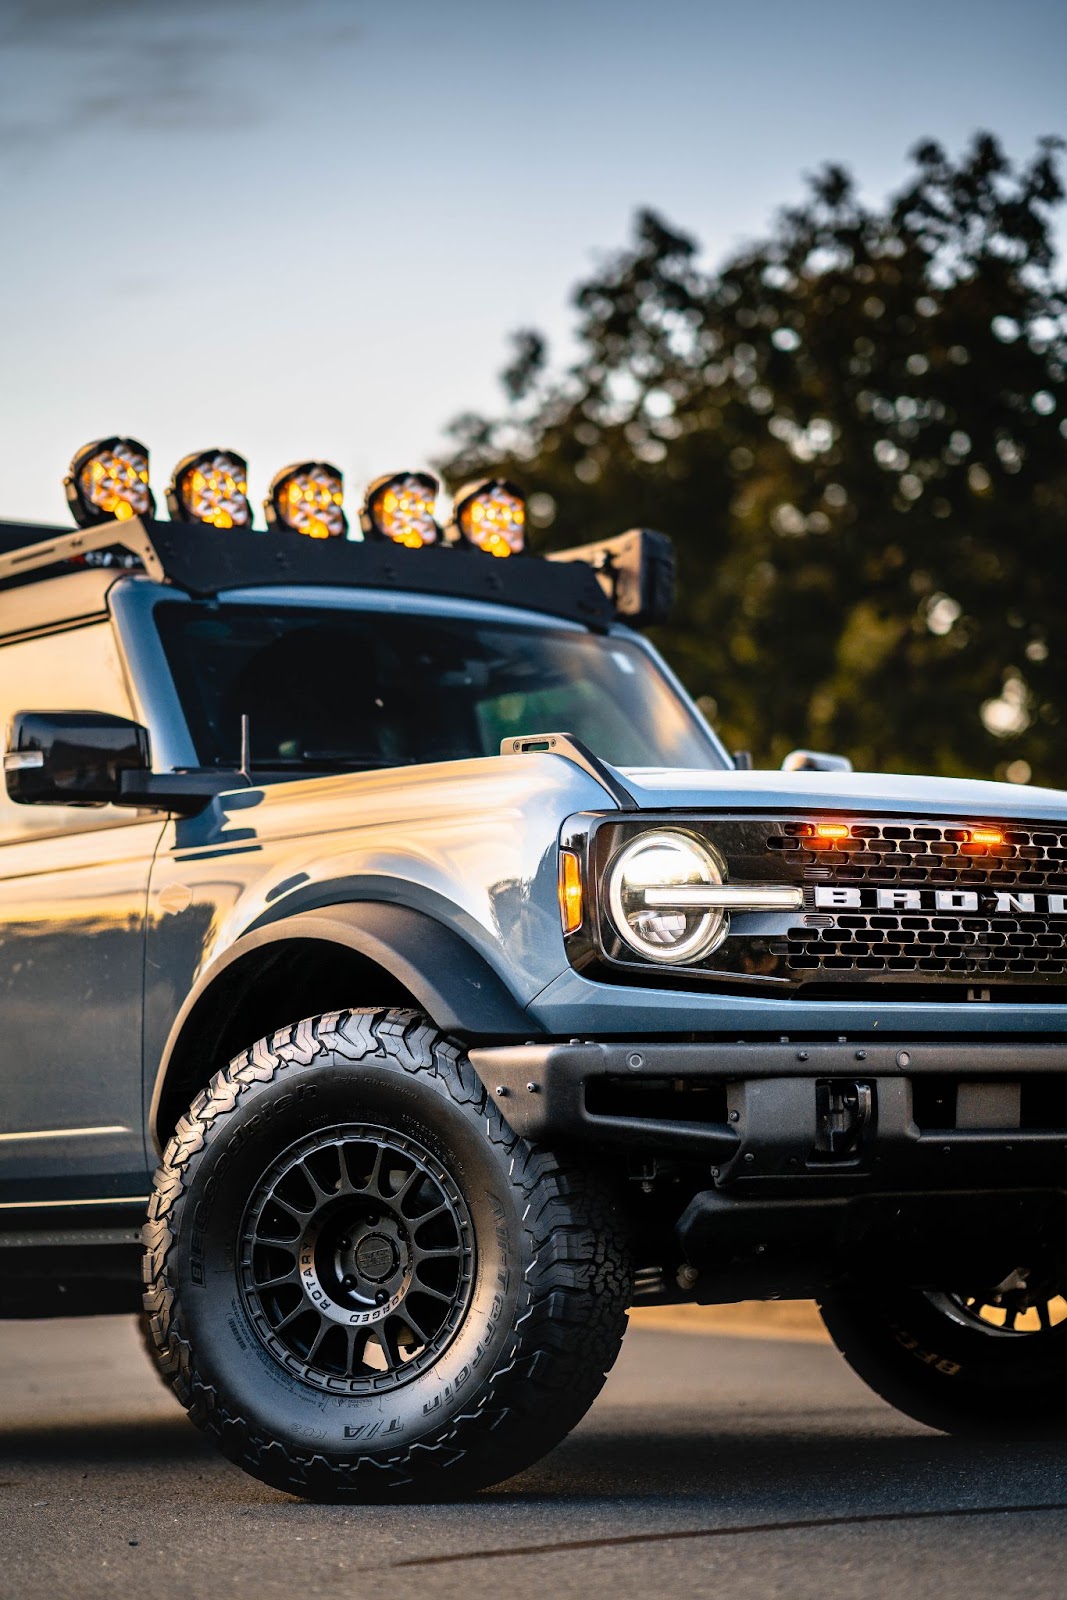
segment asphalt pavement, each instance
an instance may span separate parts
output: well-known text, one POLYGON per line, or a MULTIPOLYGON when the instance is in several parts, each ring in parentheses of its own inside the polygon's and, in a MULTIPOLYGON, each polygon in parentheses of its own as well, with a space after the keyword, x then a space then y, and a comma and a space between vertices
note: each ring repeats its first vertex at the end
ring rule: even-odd
POLYGON ((582 1426, 548 1460, 499 1488, 457 1505, 362 1509, 308 1505, 261 1486, 224 1461, 189 1423, 150 1369, 130 1318, 0 1325, 0 1595, 5 1600, 126 1599, 342 1600, 504 1594, 517 1600, 647 1596, 834 1600, 838 1596, 952 1600, 1020 1592, 1032 1600, 1067 1596, 1067 1446, 967 1446, 907 1422, 867 1392, 824 1343, 634 1329, 602 1396, 582 1426))

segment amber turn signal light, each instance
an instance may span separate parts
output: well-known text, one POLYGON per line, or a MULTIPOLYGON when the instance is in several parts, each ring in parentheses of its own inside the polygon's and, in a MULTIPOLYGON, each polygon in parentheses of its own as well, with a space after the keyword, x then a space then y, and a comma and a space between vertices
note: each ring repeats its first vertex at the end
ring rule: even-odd
POLYGON ((572 933, 580 927, 583 919, 583 896, 579 858, 575 852, 565 849, 560 851, 558 892, 564 933, 572 933))

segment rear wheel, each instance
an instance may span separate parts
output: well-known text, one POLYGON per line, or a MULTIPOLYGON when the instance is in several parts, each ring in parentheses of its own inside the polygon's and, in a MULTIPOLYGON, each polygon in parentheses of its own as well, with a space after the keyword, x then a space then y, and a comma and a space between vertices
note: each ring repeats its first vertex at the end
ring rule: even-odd
POLYGON ((1038 1437, 1067 1432, 1067 1302, 1056 1279, 1021 1268, 991 1290, 968 1294, 904 1291, 882 1294, 827 1295, 819 1302, 823 1319, 836 1346, 858 1375, 893 1406, 927 1425, 951 1433, 1038 1437))
POLYGON ((527 1146, 506 1127, 459 1047, 414 1013, 373 1010, 336 1014, 282 1029, 217 1075, 181 1121, 158 1172, 146 1230, 146 1305, 158 1361, 193 1418, 242 1467, 279 1488, 314 1498, 357 1499, 455 1494, 508 1477, 553 1447, 586 1412, 619 1350, 630 1286, 618 1215, 610 1192, 594 1175, 527 1146))

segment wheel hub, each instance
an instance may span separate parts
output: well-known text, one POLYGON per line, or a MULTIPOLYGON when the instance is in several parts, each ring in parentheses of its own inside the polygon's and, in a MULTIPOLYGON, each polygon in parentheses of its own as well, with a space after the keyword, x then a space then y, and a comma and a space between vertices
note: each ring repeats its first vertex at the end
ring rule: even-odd
POLYGON ((374 1283, 380 1283, 395 1275, 400 1265, 400 1256, 395 1244, 381 1232, 367 1233, 352 1252, 355 1269, 364 1279, 374 1283))
POLYGON ((462 1194, 442 1164, 414 1140, 388 1130, 359 1126, 321 1131, 286 1153, 267 1171, 249 1206, 242 1232, 241 1278, 246 1304, 259 1337, 274 1356, 315 1386, 358 1392, 392 1387, 434 1361, 455 1334, 469 1303, 474 1267, 473 1227, 462 1194))

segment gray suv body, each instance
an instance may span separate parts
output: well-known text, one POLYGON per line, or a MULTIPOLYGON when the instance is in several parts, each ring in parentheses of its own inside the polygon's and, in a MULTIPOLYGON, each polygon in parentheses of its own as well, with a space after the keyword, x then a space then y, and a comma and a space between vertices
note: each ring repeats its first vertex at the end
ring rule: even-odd
POLYGON ((136 524, 121 565, 82 566, 68 536, 0 526, 0 721, 9 730, 0 823, 0 1309, 16 1317, 135 1309, 144 1300, 149 1347, 190 1413, 247 1469, 293 1492, 361 1499, 494 1482, 551 1446, 588 1406, 617 1350, 627 1304, 814 1296, 841 1351, 883 1395, 935 1427, 1042 1429, 1067 1416, 1064 1177, 1067 1172, 1067 795, 1017 786, 825 769, 758 772, 734 763, 653 647, 616 615, 590 566, 471 555, 272 546, 258 534, 238 556, 205 530, 136 524))

